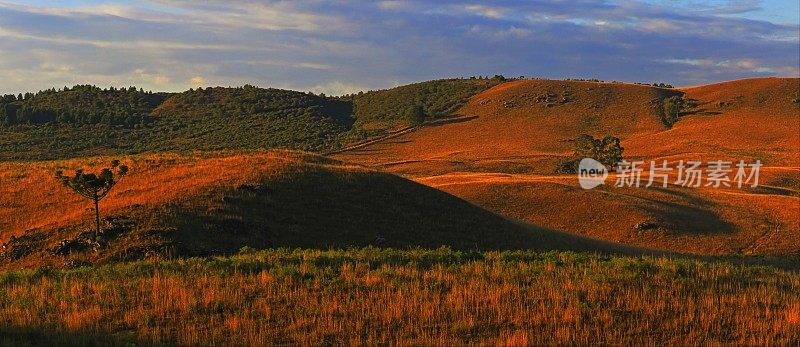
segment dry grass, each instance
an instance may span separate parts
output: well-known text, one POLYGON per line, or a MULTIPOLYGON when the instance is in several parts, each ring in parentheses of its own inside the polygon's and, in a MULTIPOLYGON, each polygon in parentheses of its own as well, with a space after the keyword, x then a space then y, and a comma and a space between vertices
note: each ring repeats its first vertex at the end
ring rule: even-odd
POLYGON ((473 119, 436 126, 426 127, 395 139, 336 156, 342 160, 373 165, 383 165, 395 172, 424 175, 456 171, 504 172, 535 172, 540 173, 552 171, 555 157, 570 154, 573 146, 569 141, 584 133, 619 136, 623 139, 645 133, 655 133, 664 129, 658 117, 656 102, 659 96, 669 92, 660 89, 636 85, 566 81, 526 80, 503 83, 476 95, 456 113, 473 119))
POLYGON ((390 174, 354 166, 303 152, 271 151, 182 155, 176 154, 142 155, 122 158, 132 169, 101 204, 101 214, 108 219, 98 246, 87 246, 86 233, 92 225, 91 203, 62 187, 51 176, 56 168, 89 168, 95 170, 112 159, 104 157, 65 161, 22 163, 0 163, 0 173, 12 183, 3 186, 0 200, 6 208, 0 211, 0 234, 6 243, 0 253, 0 269, 34 268, 42 266, 69 267, 78 264, 97 264, 155 257, 224 255, 234 253, 246 245, 257 249, 281 247, 319 248, 377 245, 396 248, 449 246, 458 249, 503 250, 509 249, 566 250, 642 254, 641 250, 514 222, 436 189, 390 174))
POLYGON ((551 344, 788 345, 800 340, 800 282, 799 274, 764 268, 657 258, 602 257, 576 253, 493 252, 489 253, 454 252, 446 249, 397 251, 370 248, 345 251, 298 251, 275 250, 226 258, 192 259, 153 263, 145 262, 63 271, 0 272, 0 320, 4 326, 26 329, 0 337, 0 343, 12 344, 33 336, 49 343, 62 344, 97 334, 118 344, 125 341, 189 345, 254 345, 277 344, 323 345, 333 344, 508 345, 551 344))
MULTIPOLYGON (((790 189, 777 191, 744 189, 683 188, 671 185, 667 188, 637 188, 599 187, 587 192, 580 188, 574 176, 552 176, 517 174, 485 174, 454 173, 415 179, 419 182, 450 193, 473 202, 488 210, 534 224, 642 247, 709 255, 734 254, 783 255, 800 253, 800 194, 790 189), (654 225, 652 230, 639 230, 634 227, 643 221, 654 225)), ((797 172, 777 173, 766 170, 762 175, 762 183, 767 184, 772 176, 797 175, 797 172)), ((615 179, 613 174, 606 182, 613 185, 615 179)), ((647 182, 647 175, 643 175, 643 183, 647 182)))
POLYGON ((699 105, 667 131, 634 137, 622 142, 629 156, 655 158, 680 156, 684 159, 723 160, 760 160, 770 166, 780 166, 800 167, 800 103, 794 102, 800 89, 800 78, 761 78, 735 81, 684 89, 686 100, 695 100, 699 105))
MULTIPOLYGON (((138 155, 122 158, 122 163, 130 166, 130 174, 124 178, 100 204, 101 211, 104 215, 113 214, 131 206, 142 206, 151 208, 166 203, 178 203, 213 188, 235 187, 245 182, 250 182, 282 170, 288 165, 306 160, 311 156, 302 152, 280 151, 252 152, 242 155, 235 153, 208 153, 189 155, 169 154, 156 154, 138 155)), ((109 164, 113 157, 91 157, 93 158, 38 162, 0 162, 0 239, 6 239, 13 235, 18 235, 25 230, 34 228, 49 229, 91 220, 91 203, 56 183, 53 177, 55 170, 62 169, 67 173, 82 168, 89 172, 98 171, 109 164)))
POLYGON ((606 83, 559 81, 517 81, 502 84, 475 96, 457 113, 479 116, 469 121, 423 128, 415 132, 357 150, 339 154, 335 157, 401 174, 474 203, 493 212, 542 226, 642 247, 703 254, 745 254, 782 255, 800 253, 800 104, 793 102, 800 80, 795 78, 769 78, 737 81, 685 89, 685 98, 696 100, 699 106, 668 130, 659 122, 654 99, 666 91, 646 86, 606 83), (626 159, 649 161, 707 160, 762 161, 760 190, 681 189, 633 189, 601 188, 590 191, 580 189, 575 175, 554 176, 552 172, 558 159, 570 154, 573 139, 581 133, 621 136, 626 159), (546 108, 536 97, 548 92, 561 98, 567 89, 572 101, 546 108), (657 230, 641 231, 633 227, 640 223, 652 223, 663 226, 657 230))

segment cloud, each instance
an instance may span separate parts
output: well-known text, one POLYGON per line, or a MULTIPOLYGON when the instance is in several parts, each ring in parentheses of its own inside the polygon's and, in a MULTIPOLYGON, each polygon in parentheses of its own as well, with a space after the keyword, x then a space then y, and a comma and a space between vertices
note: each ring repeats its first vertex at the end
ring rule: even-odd
POLYGON ((678 31, 682 28, 679 23, 675 21, 664 20, 658 19, 648 20, 641 23, 640 27, 648 31, 661 32, 674 32, 678 31))
POLYGON ((677 64, 682 64, 694 66, 710 66, 714 64, 714 61, 711 59, 678 59, 672 58, 674 59, 668 59, 664 60, 664 62, 677 64))
POLYGON ((195 76, 190 79, 190 84, 193 88, 204 87, 206 84, 206 79, 201 76, 195 76))
POLYGON ((411 8, 408 2, 396 0, 391 0, 387 1, 379 1, 377 6, 381 9, 386 10, 405 10, 411 8))
POLYGON ((371 90, 372 89, 364 85, 350 83, 338 81, 329 82, 317 85, 308 90, 317 93, 324 93, 329 95, 333 95, 337 96, 341 95, 357 93, 361 91, 371 90))
POLYGON ((712 2, 681 1, 667 2, 642 1, 546 0, 538 1, 498 0, 485 4, 453 0, 427 1, 350 1, 346 2, 233 0, 223 1, 156 0, 107 4, 77 1, 47 2, 47 6, 0 2, 0 93, 43 89, 77 83, 124 86, 137 85, 146 89, 176 91, 199 85, 235 85, 250 84, 340 94, 438 78, 497 74, 563 78, 574 77, 666 83, 688 85, 752 76, 797 75, 800 64, 800 25, 777 23, 755 15, 768 9, 769 3, 756 1, 712 2))
POLYGON ((482 5, 466 5, 465 7, 466 11, 486 17, 496 19, 503 18, 505 15, 505 10, 500 8, 491 7, 482 5))
POLYGON ((494 39, 521 38, 525 38, 529 36, 533 33, 531 29, 513 26, 506 28, 498 28, 488 27, 479 25, 475 25, 470 28, 470 32, 477 35, 483 36, 487 38, 494 39))

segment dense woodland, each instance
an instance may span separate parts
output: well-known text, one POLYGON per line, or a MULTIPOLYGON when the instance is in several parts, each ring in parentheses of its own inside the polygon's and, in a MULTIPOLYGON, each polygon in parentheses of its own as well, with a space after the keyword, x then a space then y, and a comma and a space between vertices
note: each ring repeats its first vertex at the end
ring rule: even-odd
POLYGON ((351 100, 354 107, 354 113, 358 123, 363 124, 376 121, 403 120, 415 123, 420 123, 427 120, 452 114, 472 96, 506 80, 502 75, 491 78, 454 79, 429 81, 407 85, 389 89, 343 96, 342 99, 351 100))
POLYGON ((346 126, 352 124, 352 107, 349 102, 302 92, 270 88, 266 89, 260 88, 250 85, 235 88, 225 88, 221 87, 192 89, 175 95, 166 100, 154 113, 157 116, 173 115, 199 117, 216 116, 234 117, 261 114, 266 114, 287 118, 308 116, 312 117, 329 118, 346 126))
POLYGON ((101 124, 123 126, 130 128, 143 125, 151 121, 147 115, 166 98, 169 94, 147 92, 133 87, 117 89, 113 88, 103 89, 90 85, 77 85, 71 88, 55 89, 17 95, 9 94, 0 97, 0 121, 4 126, 58 124, 83 125, 101 124))
POLYGON ((80 85, 18 95, 6 95, 0 98, 0 160, 53 159, 102 154, 123 154, 169 150, 207 150, 285 148, 319 151, 338 148, 348 143, 379 135, 398 122, 414 124, 433 118, 452 113, 473 95, 504 80, 501 75, 491 78, 451 79, 425 82, 390 89, 337 97, 277 89, 266 89, 248 85, 234 88, 221 87, 192 89, 181 93, 151 93, 134 87, 102 89, 92 85, 80 85), (369 131, 363 131, 367 123, 373 128, 369 131))

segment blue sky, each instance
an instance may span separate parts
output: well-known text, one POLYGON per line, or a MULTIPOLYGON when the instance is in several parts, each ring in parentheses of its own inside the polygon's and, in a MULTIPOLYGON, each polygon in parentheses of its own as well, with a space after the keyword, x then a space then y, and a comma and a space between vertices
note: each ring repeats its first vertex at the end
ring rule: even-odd
POLYGON ((591 78, 690 85, 754 76, 798 76, 800 72, 800 9, 797 0, 679 1, 631 0, 609 1, 567 0, 463 2, 455 0, 419 1, 286 1, 224 0, 76 1, 0 1, 0 93, 19 92, 86 83, 108 86, 134 85, 157 91, 178 91, 199 86, 231 86, 247 84, 337 94, 381 88, 436 78, 497 74, 554 78, 591 78))

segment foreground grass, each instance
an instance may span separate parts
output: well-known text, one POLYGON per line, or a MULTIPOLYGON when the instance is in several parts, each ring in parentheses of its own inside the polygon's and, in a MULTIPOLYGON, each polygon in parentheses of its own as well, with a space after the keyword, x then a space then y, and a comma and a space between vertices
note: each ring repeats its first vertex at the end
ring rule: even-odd
POLYGON ((637 344, 641 343, 694 344, 790 344, 800 340, 800 275, 769 268, 655 258, 608 257, 566 252, 460 252, 447 249, 427 250, 398 250, 367 248, 342 251, 276 250, 243 253, 234 257, 140 262, 70 270, 39 270, 0 273, 0 345, 19 344, 32 341, 44 344, 85 343, 115 344, 248 345, 281 344, 323 345, 328 344, 513 344, 637 344))

